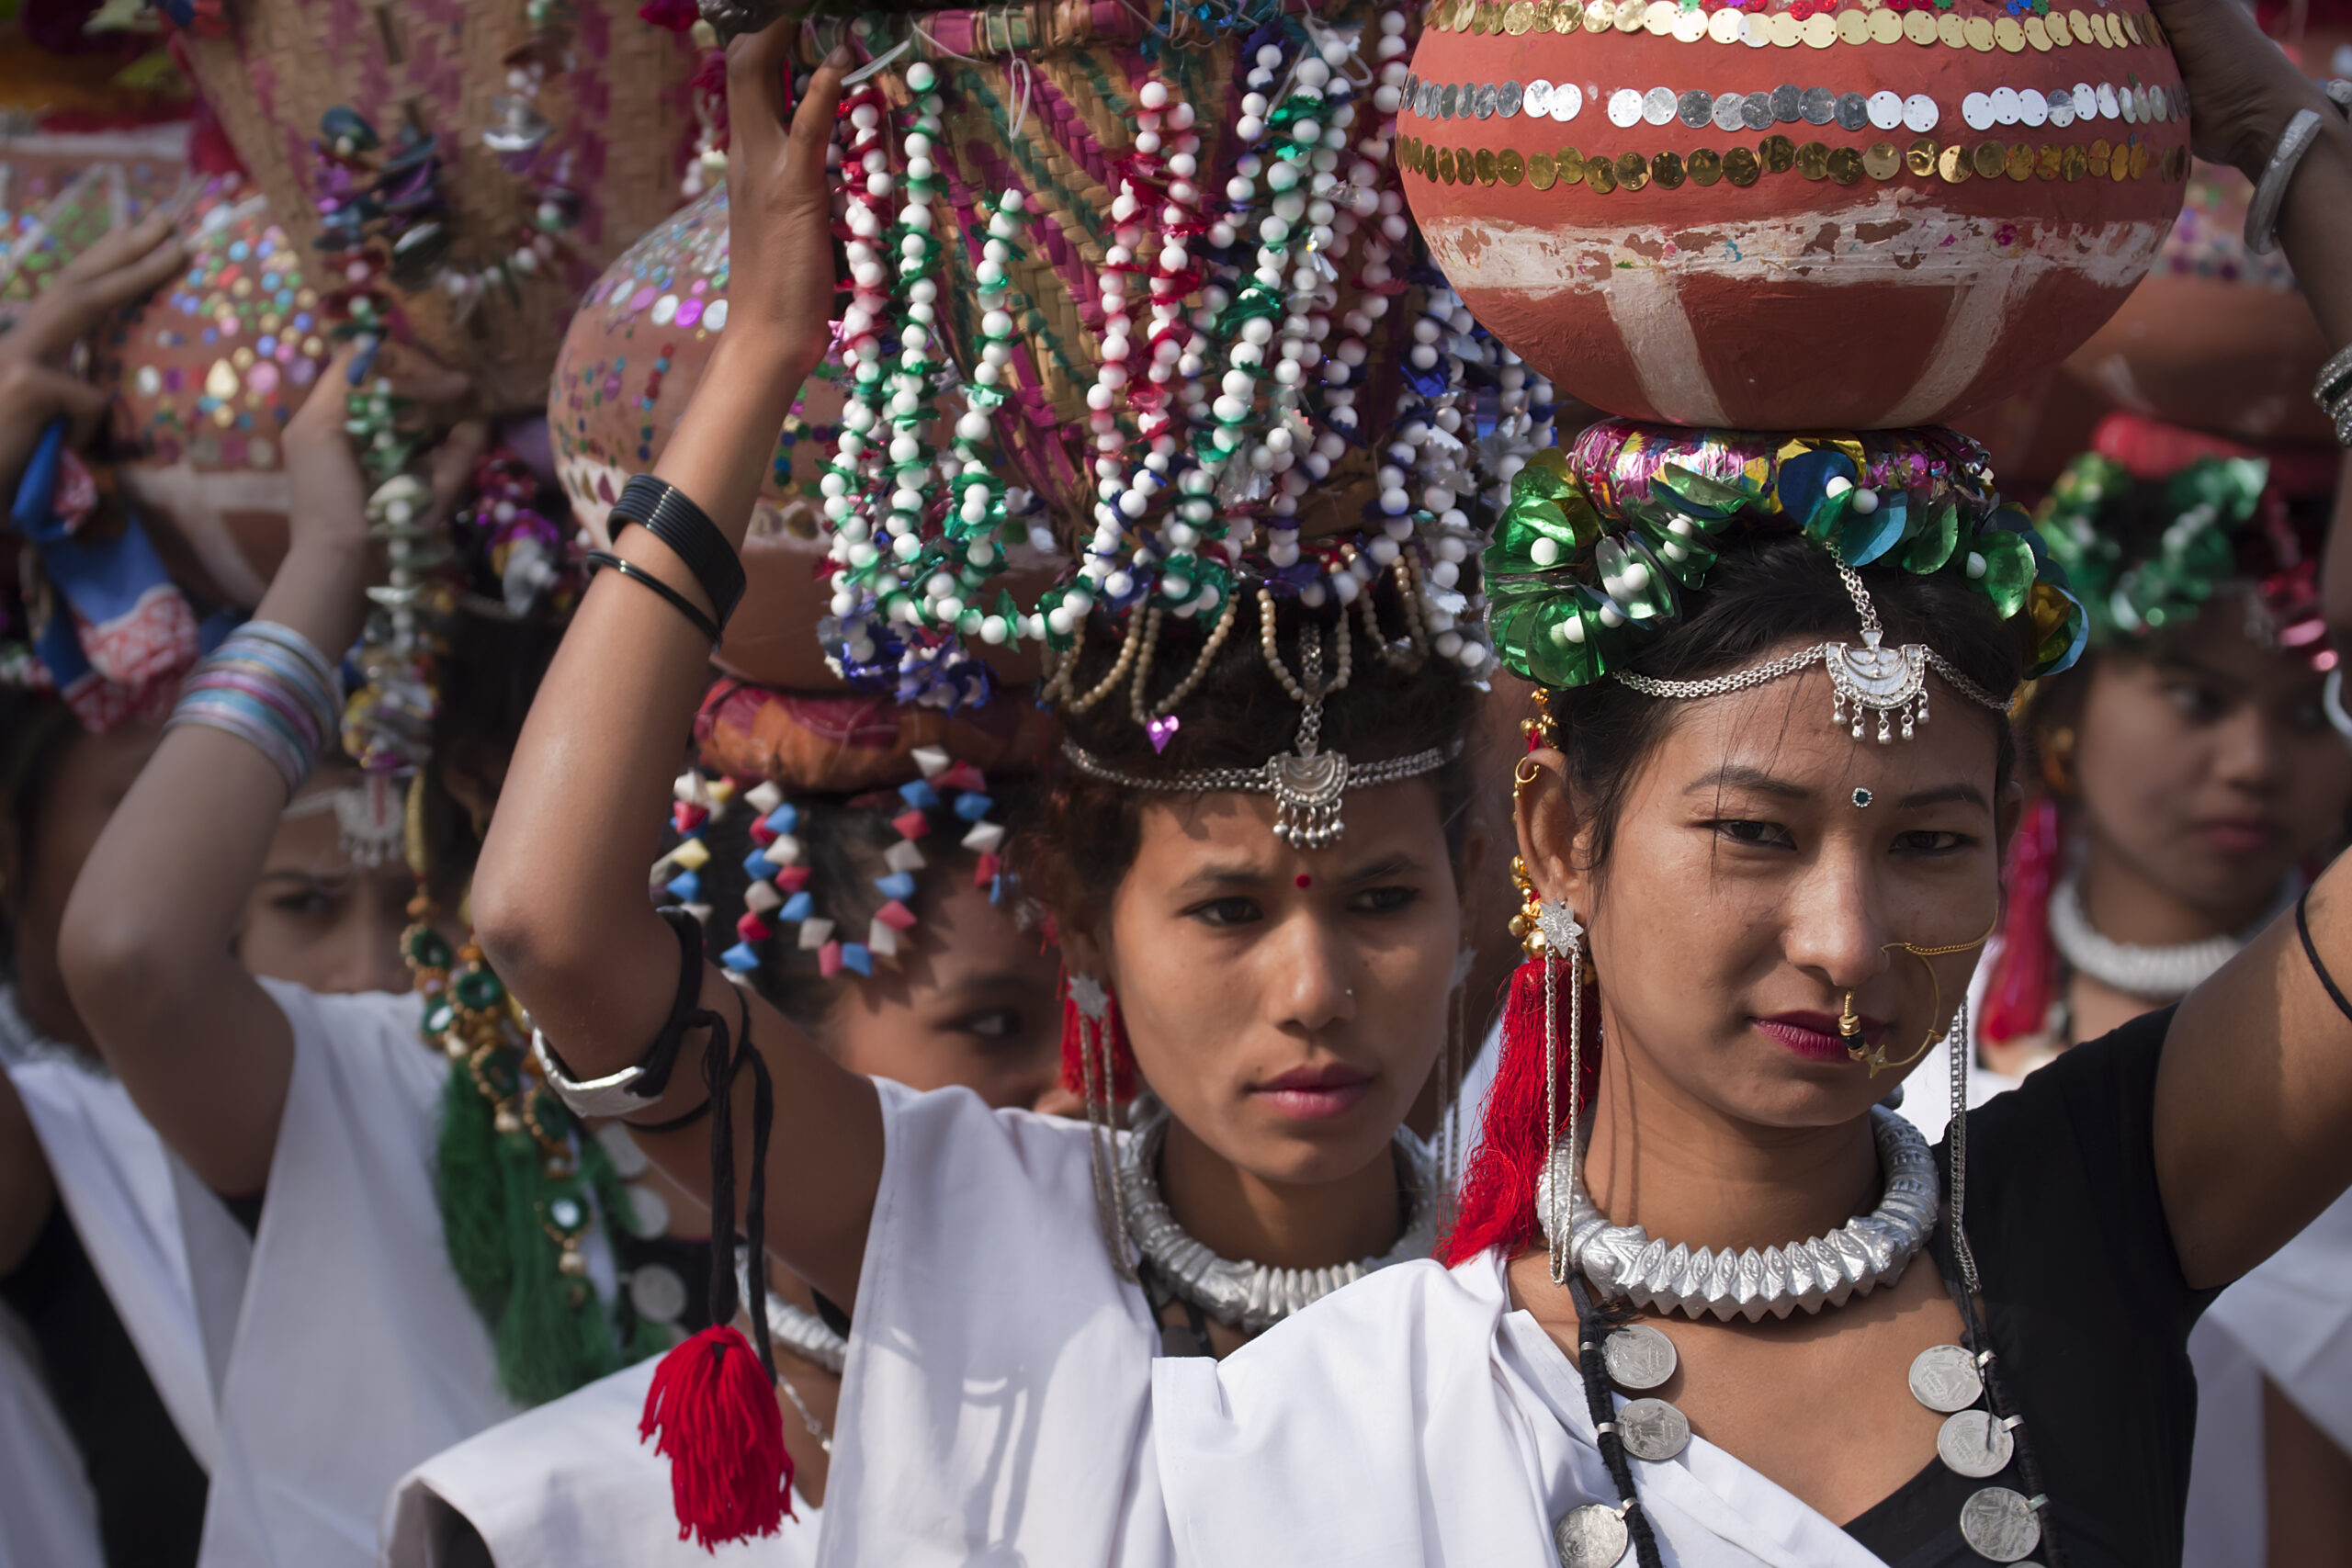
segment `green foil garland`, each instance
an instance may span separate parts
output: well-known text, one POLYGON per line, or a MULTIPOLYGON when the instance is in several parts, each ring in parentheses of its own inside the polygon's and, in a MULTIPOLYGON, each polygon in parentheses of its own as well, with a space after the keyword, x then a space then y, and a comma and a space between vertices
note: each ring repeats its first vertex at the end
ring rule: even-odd
POLYGON ((1937 445, 1966 446, 1940 432, 1914 444, 1902 433, 1763 437, 1724 432, 1679 431, 1606 420, 1581 437, 1573 455, 1556 449, 1538 454, 1512 479, 1510 496, 1482 558, 1493 641, 1505 668, 1551 689, 1600 681, 1637 654, 1645 632, 1681 619, 1687 596, 1702 592, 1724 544, 1744 530, 1792 529, 1855 567, 1889 563, 1918 574, 1953 572, 1975 588, 2024 637, 2029 679, 2064 670, 2080 655, 2090 624, 2056 559, 2021 509, 1999 502, 1978 464, 1949 459, 1937 445), (1646 446, 1676 452, 1627 483, 1611 468, 1646 446))
POLYGON ((2087 610, 2091 643, 2103 649, 2193 620, 2224 582, 2239 574, 2233 536, 2256 515, 2268 479, 2268 463, 2259 458, 2202 457, 2159 483, 2136 479, 2122 463, 2095 452, 2075 457, 2056 481, 2036 519, 2051 555, 2064 566, 2087 610), (2149 551, 2133 559, 2112 530, 2116 513, 2132 501, 2155 502, 2165 522, 2149 551))

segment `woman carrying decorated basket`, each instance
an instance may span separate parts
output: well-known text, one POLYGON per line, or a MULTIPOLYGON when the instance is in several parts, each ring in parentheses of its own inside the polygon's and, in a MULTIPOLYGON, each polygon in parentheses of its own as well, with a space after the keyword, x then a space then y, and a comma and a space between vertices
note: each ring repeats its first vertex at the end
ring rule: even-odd
MULTIPOLYGON (((483 935, 541 1031, 544 1059, 574 1104, 661 1128, 644 1142, 681 1171, 709 1161, 720 1233, 742 1190, 749 1234, 853 1316, 820 1549, 825 1562, 1102 1563, 1123 1550, 1123 1479, 1142 1458, 1152 1358, 1220 1354, 1369 1269, 1428 1255, 1447 1184, 1400 1122, 1442 1050, 1458 974, 1467 693, 1487 649, 1460 626, 1475 512, 1543 432, 1549 390, 1480 343, 1442 287, 1407 276, 1411 234, 1383 174, 1406 18, 1365 8, 1170 40, 1155 69, 1113 32, 1038 40, 1034 78, 971 36, 978 15, 923 23, 954 60, 904 62, 878 16, 867 41, 907 89, 898 111, 869 77, 842 95, 839 58, 813 74, 786 132, 786 30, 737 39, 730 58, 730 315, 687 414, 618 506, 611 556, 534 711, 476 891, 483 935), (1064 1068, 1091 1118, 1070 1124, 857 1077, 702 959, 693 931, 647 908, 642 868, 709 652, 737 592, 733 561, 781 421, 824 348, 833 275, 824 162, 839 101, 853 304, 842 330, 854 384, 826 484, 837 564, 828 637, 844 671, 933 703, 969 696, 959 638, 1045 641, 1062 736, 1051 799, 1013 863, 1053 914, 1068 971, 1064 1068), (983 594, 1023 514, 989 448, 1001 433, 1080 565, 1033 610, 983 594), (953 116, 998 114, 1054 137, 979 183, 933 164, 953 116), (971 404, 944 451, 925 442, 940 340, 955 347, 971 404), (945 264, 976 276, 971 319, 932 272, 945 264), (1013 185, 1064 210, 1029 227, 1013 185), (1145 1085, 1131 1134, 1117 1109, 1145 1085), (1396 293, 1420 314, 1385 321, 1396 293)), ((775 1529, 784 1497, 762 1358, 718 1334, 684 1347, 655 1379, 646 1428, 674 1459, 681 1523, 711 1540, 775 1529)))
MULTIPOLYGON (((868 697, 794 696, 726 679, 713 688, 695 724, 702 765, 679 778, 672 815, 680 836, 653 868, 665 896, 707 908, 709 929, 733 932, 720 961, 847 1069, 923 1091, 962 1085, 991 1106, 1046 1109, 1060 1102, 1057 960, 997 853, 1042 727, 1002 706, 983 711, 988 726, 868 697)), ((708 1554, 674 1525, 669 1465, 636 1432, 656 1365, 647 1361, 462 1442, 404 1476, 389 1508, 385 1560, 390 1568, 462 1561, 469 1546, 502 1568, 695 1563, 708 1554)), ((814 1562, 847 1349, 845 1311, 772 1264, 765 1306, 793 1472, 795 1520, 749 1550, 752 1561, 778 1567, 814 1562)))
MULTIPOLYGON (((1936 1149, 1879 1100, 1940 1038, 1965 1038, 1968 978, 2001 913, 2000 855, 2022 806, 2007 714, 2023 680, 2063 671, 2081 650, 2086 624, 2022 517, 1996 509, 1967 446, 1933 431, 1756 438, 1610 423, 1525 474, 1487 566, 1498 649, 1550 691, 1549 730, 1514 780, 1542 975, 1508 1049, 1446 1259, 1372 1279, 1212 1368, 1170 1362, 1156 1370, 1154 1447, 1176 1559, 1227 1568, 1300 1561, 1782 1565, 2177 1562, 2196 1398, 2185 1341, 2211 1295, 2294 1235, 2352 1179, 2352 1007, 2337 980, 2352 964, 2345 873, 2335 870, 2187 999, 2071 1050, 2009 1095, 1965 1111, 1966 1051, 1954 1054, 1951 1130, 1936 1149)), ((2333 261, 2351 232, 2352 141, 2338 113, 2223 5, 2162 8, 2197 101, 2199 135, 2261 174, 2281 137, 2304 158, 2278 223, 2335 343, 2352 339, 2352 282, 2333 261)))

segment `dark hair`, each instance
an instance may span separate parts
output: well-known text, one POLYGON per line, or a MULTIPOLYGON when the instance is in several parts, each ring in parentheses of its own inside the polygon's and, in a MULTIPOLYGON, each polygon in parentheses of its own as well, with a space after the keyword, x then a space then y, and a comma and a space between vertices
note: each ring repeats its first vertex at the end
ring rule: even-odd
MULTIPOLYGON (((1464 742, 1477 707, 1453 661, 1432 651, 1408 661, 1401 648, 1366 634, 1360 609, 1292 607, 1280 615, 1282 657, 1295 678, 1300 634, 1329 639, 1335 621, 1351 641, 1352 678, 1324 703, 1319 743, 1359 762, 1379 761, 1434 748, 1453 753, 1446 765, 1426 776, 1436 790, 1450 852, 1459 860, 1467 833, 1470 779, 1464 742)), ((1086 713, 1063 716, 1063 732, 1113 769, 1146 776, 1224 768, 1255 769, 1295 741, 1302 711, 1265 663, 1256 612, 1244 607, 1228 637, 1176 711, 1181 724, 1163 752, 1155 752, 1144 726, 1136 721, 1125 682, 1086 713)), ((1081 775, 1057 755, 1050 785, 1015 835, 1012 859, 1028 885, 1067 919, 1100 919, 1139 852, 1142 808, 1148 798, 1171 799, 1081 775)), ((1155 666, 1154 700, 1192 671, 1203 647, 1203 629, 1170 616, 1163 621, 1155 666)), ((1098 687, 1119 660, 1119 641, 1097 626, 1080 653, 1071 689, 1083 693, 1098 687)), ((1382 619, 1396 619, 1393 604, 1382 619)))
MULTIPOLYGON (((896 791, 792 796, 799 818, 795 828, 818 915, 834 921, 843 941, 860 941, 887 900, 875 880, 889 872, 884 852, 902 839, 891 820, 910 808, 896 791)), ((844 990, 838 980, 822 977, 817 953, 800 950, 788 925, 759 949, 761 963, 749 977, 762 997, 810 1035, 819 1037, 844 990)), ((740 807, 724 813, 703 832, 712 858, 698 875, 709 903, 731 919, 741 912, 752 877, 744 863, 752 849, 750 828, 756 813, 740 807)), ((927 810, 933 831, 919 842, 928 864, 916 874, 918 900, 948 877, 969 877, 976 860, 957 843, 970 826, 944 805, 927 810)), ((990 820, 1001 821, 1024 807, 1031 790, 1025 780, 989 779, 990 820)), ((715 922, 710 936, 714 953, 734 943, 736 934, 715 922)), ((1010 909, 1018 896, 1009 876, 1001 894, 1010 909)))
MULTIPOLYGON (((0 692, 0 832, 6 832, 14 850, 14 875, 19 882, 28 874, 39 829, 39 817, 53 777, 72 742, 85 733, 69 707, 62 702, 10 690, 0 692)), ((14 976, 16 933, 4 899, 0 901, 0 974, 14 976)), ((13 897, 19 889, 0 889, 13 897)))
MULTIPOLYGON (((1775 645, 1798 637, 1857 640, 1857 613, 1829 557, 1818 545, 1793 536, 1736 540, 1714 564, 1693 614, 1646 637, 1626 669, 1658 679, 1704 679, 1752 664, 1775 645)), ((1570 784, 1592 816, 1591 866, 1597 872, 1606 865, 1626 791, 1638 766, 1663 736, 1674 705, 1644 695, 1611 679, 1550 694, 1557 743, 1567 762, 1570 784)), ((1985 595, 1949 574, 1918 575, 1894 567, 1861 570, 1889 644, 1927 643, 1978 685, 1999 694, 2015 691, 2026 669, 2020 634, 1998 619, 1985 595)), ((1996 780, 2005 786, 2016 766, 2016 741, 2007 722, 1998 725, 1996 780)))
POLYGON ((443 908, 453 908, 465 890, 481 846, 482 832, 450 785, 457 778, 480 798, 495 800, 528 710, 562 637, 563 626, 538 619, 503 620, 465 612, 454 617, 440 667, 440 702, 432 724, 433 756, 426 772, 423 818, 428 892, 443 908))

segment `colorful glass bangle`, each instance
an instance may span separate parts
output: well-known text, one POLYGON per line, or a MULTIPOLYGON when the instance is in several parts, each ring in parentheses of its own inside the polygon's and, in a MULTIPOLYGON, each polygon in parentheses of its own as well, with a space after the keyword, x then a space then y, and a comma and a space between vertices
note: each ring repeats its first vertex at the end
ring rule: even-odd
POLYGON ((715 611, 717 625, 723 628, 742 598, 747 581, 739 554, 703 510, 680 489, 650 475, 639 474, 628 479, 612 511, 614 537, 630 522, 643 526, 679 557, 692 573, 715 611))
POLYGON ((707 638, 715 649, 719 644, 721 634, 719 626, 683 594, 654 574, 608 551, 591 550, 585 558, 591 572, 599 568, 609 568, 624 578, 651 590, 667 602, 690 622, 707 638))
POLYGON ((240 691, 209 688, 190 692, 179 700, 165 730, 190 724, 209 728, 237 737, 261 752, 278 771, 291 798, 307 781, 315 759, 315 751, 300 744, 283 727, 283 721, 257 698, 240 691))

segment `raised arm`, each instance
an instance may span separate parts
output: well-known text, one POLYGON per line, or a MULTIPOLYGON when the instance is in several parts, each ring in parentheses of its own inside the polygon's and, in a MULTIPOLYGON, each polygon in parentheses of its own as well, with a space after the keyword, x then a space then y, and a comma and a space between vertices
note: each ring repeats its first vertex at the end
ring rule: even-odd
MULTIPOLYGON (((167 733, 89 856, 65 912, 59 957, 70 992, 98 1048, 156 1131, 210 1188, 227 1196, 251 1196, 265 1188, 291 1069, 293 1046, 288 1020, 234 956, 229 940, 264 863, 289 795, 280 762, 245 738, 200 724, 175 724, 167 733)), ((351 354, 346 349, 286 430, 285 447, 292 497, 290 551, 256 611, 254 621, 288 629, 333 661, 356 639, 364 617, 368 539, 363 483, 341 423, 351 354)), ((403 394, 430 401, 461 393, 464 379, 438 370, 394 375, 397 355, 388 349, 380 366, 403 394)), ((439 455, 437 481, 461 471, 470 454, 462 437, 439 455)))
MULTIPOLYGON (((2181 1003, 2165 1046, 2157 1084, 2154 1133, 2157 1175, 2177 1248, 2190 1284, 2213 1287, 2236 1278, 2288 1241, 2352 1181, 2352 1004, 2330 996, 2290 914, 2181 1003)), ((2320 127, 2287 188, 2276 234, 2332 347, 2352 343, 2352 136, 2343 113, 2256 28, 2248 13, 2227 0, 2157 0, 2190 94, 2197 152, 2260 179, 2290 121, 2304 108, 2315 111, 2320 127)), ((2340 859, 2310 890, 2307 913, 2312 948, 2338 987, 2352 997, 2352 867, 2340 859)), ((2352 575, 2352 541, 2338 525, 2328 541, 2332 570, 2352 575)), ((2341 645, 2352 620, 2332 607, 2330 618, 2341 645)))
MULTIPOLYGON (((658 590, 609 569, 597 574, 535 700, 480 863, 472 898, 478 936, 495 965, 575 1077, 603 1077, 639 1064, 667 1020, 679 984, 679 943, 647 898, 647 875, 708 671, 710 639, 658 590)), ((654 471, 703 510, 732 548, 741 548, 765 461, 799 387, 827 349, 834 274, 825 153, 842 84, 838 62, 819 70, 786 128, 792 27, 780 24, 729 46, 731 315, 719 347, 654 471)), ((734 1024, 748 1000, 752 1038, 774 1076, 775 1117, 769 1166, 771 1248, 834 1300, 852 1301, 881 1164, 881 1124, 873 1086, 839 1067, 778 1014, 705 965, 703 1004, 734 1024)), ((687 563, 640 525, 617 534, 613 552, 711 617, 718 610, 687 563)), ((707 1179, 707 1123, 640 1138, 649 1152, 697 1190, 707 1179)), ((689 1112, 705 1096, 699 1036, 687 1042, 663 1101, 629 1119, 643 1124, 689 1112)), ((752 1091, 739 1084, 739 1123, 752 1091)))

